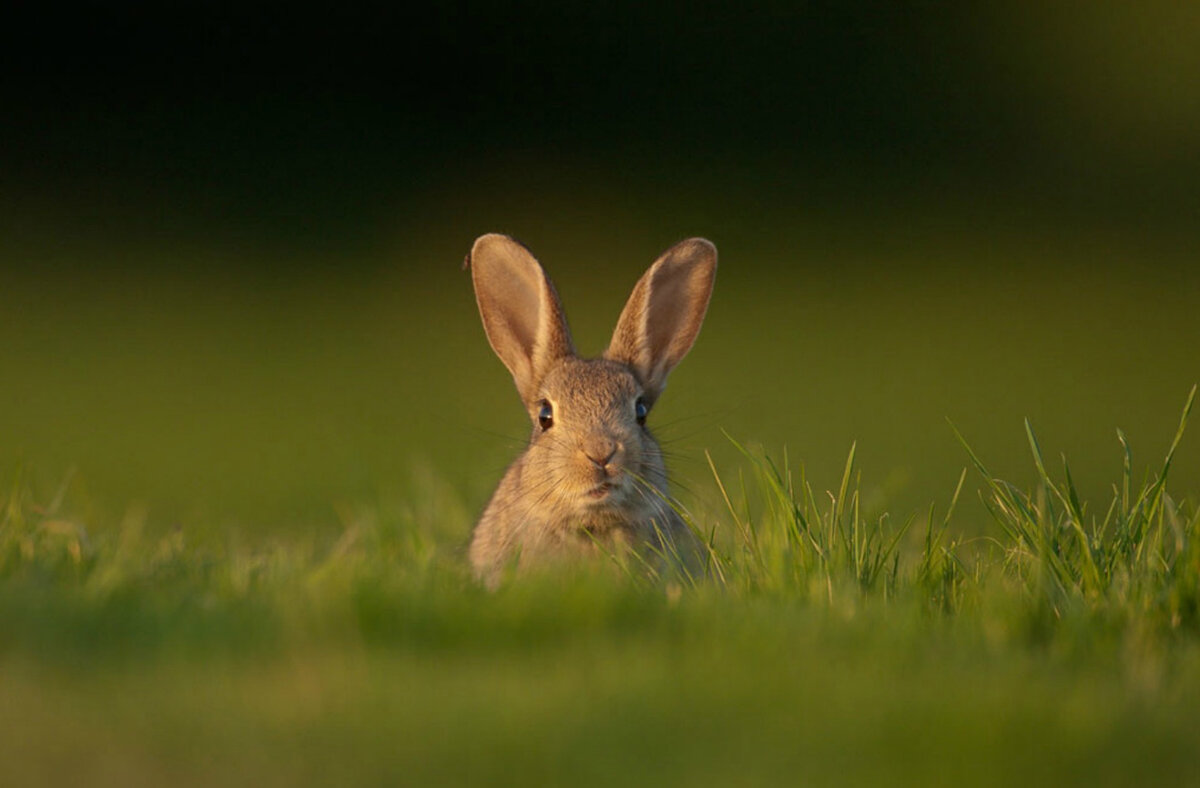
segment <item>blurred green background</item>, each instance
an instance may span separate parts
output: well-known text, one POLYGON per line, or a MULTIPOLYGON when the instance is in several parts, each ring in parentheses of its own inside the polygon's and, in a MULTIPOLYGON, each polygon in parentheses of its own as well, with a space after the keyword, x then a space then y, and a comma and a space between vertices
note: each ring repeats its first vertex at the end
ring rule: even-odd
MULTIPOLYGON (((736 12, 720 4, 531 5, 446 3, 417 11, 358 5, 311 11, 271 3, 232 10, 187 3, 167 9, 81 7, 68 14, 19 17, 5 27, 0 176, 0 472, 23 463, 46 492, 68 477, 98 516, 141 504, 155 523, 254 532, 336 527, 338 505, 403 494, 429 468, 480 507, 527 429, 507 374, 487 349, 461 259, 478 233, 504 231, 528 243, 557 281, 581 349, 599 352, 635 279, 661 250, 684 236, 705 235, 719 246, 722 262, 708 324, 653 417, 689 494, 711 496, 703 450, 725 465, 734 457, 720 430, 804 462, 817 487, 833 486, 854 440, 873 506, 897 517, 948 497, 966 459, 945 420, 952 419, 1001 477, 1031 480, 1021 418, 1030 417, 1049 456, 1064 450, 1089 497, 1103 497, 1121 467, 1115 429, 1126 430, 1143 465, 1164 452, 1189 386, 1200 378, 1200 9, 1184 4, 979 3, 944 9, 913 3, 768 3, 736 12)), ((1190 491, 1200 470, 1200 440, 1184 441, 1176 485, 1190 491)), ((960 527, 976 528, 979 509, 964 508, 960 527)))

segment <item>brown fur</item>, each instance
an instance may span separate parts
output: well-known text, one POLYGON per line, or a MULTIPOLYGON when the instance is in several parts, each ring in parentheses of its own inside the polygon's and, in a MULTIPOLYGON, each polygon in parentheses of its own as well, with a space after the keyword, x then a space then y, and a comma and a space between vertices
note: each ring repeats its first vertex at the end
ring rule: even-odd
POLYGON ((478 239, 470 255, 477 300, 489 341, 513 375, 532 422, 530 445, 506 472, 475 528, 468 556, 478 579, 495 586, 507 565, 522 568, 629 550, 648 556, 694 553, 697 547, 690 532, 669 503, 667 477, 660 447, 646 427, 637 423, 636 404, 639 398, 651 406, 664 387, 667 373, 690 349, 704 316, 715 273, 716 251, 709 242, 694 238, 668 250, 642 278, 626 306, 604 358, 588 360, 575 357, 557 293, 530 252, 505 236, 489 235, 478 239), (553 423, 547 430, 538 423, 544 402, 551 404, 553 423))

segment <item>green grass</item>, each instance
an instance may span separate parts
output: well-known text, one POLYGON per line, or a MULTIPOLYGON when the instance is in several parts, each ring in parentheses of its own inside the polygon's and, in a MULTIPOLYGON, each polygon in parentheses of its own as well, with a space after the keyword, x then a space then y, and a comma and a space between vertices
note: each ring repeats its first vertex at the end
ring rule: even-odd
POLYGON ((684 508, 709 547, 709 577, 682 583, 606 573, 531 577, 488 594, 469 580, 461 552, 470 512, 455 487, 427 474, 406 495, 341 509, 341 532, 247 536, 161 527, 135 507, 112 521, 85 524, 76 510, 77 480, 43 496, 18 472, 0 510, 0 777, 4 785, 49 783, 128 784, 529 783, 761 784, 766 783, 1178 784, 1199 778, 1200 638, 1200 511, 1171 492, 1169 471, 1194 401, 1194 388, 1165 459, 1141 482, 1127 457, 1110 502, 1093 510, 1079 495, 1068 470, 1050 473, 1032 429, 1027 430, 1037 481, 1026 490, 993 477, 969 445, 963 454, 973 465, 941 508, 901 521, 866 513, 854 448, 834 489, 821 492, 791 460, 733 442, 742 461, 714 475, 684 508), (995 524, 976 537, 955 526, 954 504, 976 487, 995 524))

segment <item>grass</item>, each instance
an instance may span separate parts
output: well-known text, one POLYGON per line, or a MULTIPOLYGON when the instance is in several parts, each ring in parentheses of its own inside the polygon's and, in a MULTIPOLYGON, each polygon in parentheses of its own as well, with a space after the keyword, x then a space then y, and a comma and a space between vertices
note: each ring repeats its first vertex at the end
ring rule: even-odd
POLYGON ((835 491, 819 492, 801 467, 733 441, 742 463, 732 471, 712 466, 713 505, 688 500, 687 517, 709 546, 709 576, 683 584, 597 575, 534 577, 487 594, 468 579, 461 551, 470 515, 457 490, 428 474, 407 495, 342 509, 339 534, 280 535, 253 542, 157 525, 136 507, 112 522, 87 523, 73 510, 76 480, 41 498, 18 472, 0 510, 0 775, 2 784, 88 784, 605 783, 731 784, 796 783, 1180 783, 1198 779, 1196 708, 1200 708, 1200 511, 1168 490, 1169 473, 1196 396, 1193 387, 1166 458, 1143 482, 1134 479, 1129 444, 1111 502, 1095 511, 1081 499, 1064 460, 1061 476, 1050 472, 1033 430, 1026 426, 1037 482, 1026 490, 994 477, 964 440, 975 478, 963 472, 944 509, 900 521, 867 514, 853 447, 835 491), (955 527, 954 511, 973 478, 995 526, 979 537, 955 527))

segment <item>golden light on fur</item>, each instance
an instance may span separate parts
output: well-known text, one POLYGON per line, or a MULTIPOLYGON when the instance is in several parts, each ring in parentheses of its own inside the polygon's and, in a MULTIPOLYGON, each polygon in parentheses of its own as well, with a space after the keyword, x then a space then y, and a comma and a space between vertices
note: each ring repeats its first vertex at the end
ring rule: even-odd
POLYGON ((602 359, 576 357, 562 306, 552 282, 529 250, 505 235, 489 234, 477 239, 468 258, 482 323, 492 348, 510 371, 533 424, 529 446, 506 472, 475 527, 469 558, 478 579, 495 586, 507 566, 524 567, 624 550, 681 556, 695 553, 694 538, 671 504, 661 448, 643 423, 645 414, 662 393, 670 370, 690 351, 703 321, 714 284, 717 249, 705 239, 689 239, 674 246, 655 261, 636 284, 602 359))

